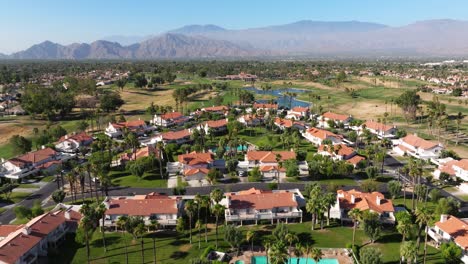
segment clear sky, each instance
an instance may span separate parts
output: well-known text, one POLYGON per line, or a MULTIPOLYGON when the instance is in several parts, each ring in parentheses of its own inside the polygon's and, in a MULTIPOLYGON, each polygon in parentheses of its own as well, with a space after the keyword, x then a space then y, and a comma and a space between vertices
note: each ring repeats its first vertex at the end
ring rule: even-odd
POLYGON ((147 35, 159 33, 189 24, 214 24, 231 29, 237 29, 295 22, 299 20, 344 21, 354 20, 381 23, 393 26, 401 26, 420 20, 446 18, 468 20, 468 0, 462 0, 151 0, 8 0, 0 0, 0 52, 9 53, 27 48, 32 45, 47 40, 67 44, 75 42, 90 42, 107 36, 118 35, 147 35))

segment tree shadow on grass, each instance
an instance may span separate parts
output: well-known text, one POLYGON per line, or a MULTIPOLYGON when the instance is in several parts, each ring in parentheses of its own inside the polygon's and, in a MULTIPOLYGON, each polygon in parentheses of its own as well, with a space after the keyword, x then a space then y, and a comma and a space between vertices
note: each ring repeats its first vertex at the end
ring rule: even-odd
POLYGON ((180 251, 176 251, 174 252, 170 255, 171 260, 172 259, 181 259, 186 257, 187 255, 188 257, 188 253, 186 252, 180 251))
MULTIPOLYGON (((109 247, 109 245, 114 245, 121 242, 123 243, 122 237, 117 237, 113 236, 115 237, 106 237, 105 240, 106 246, 109 247)), ((102 238, 101 239, 97 239, 91 242, 90 245, 91 246, 97 248, 103 248, 104 246, 104 244, 102 238)), ((111 250, 113 250, 112 248, 111 250)))
POLYGON ((302 232, 297 234, 298 238, 298 242, 299 241, 302 243, 315 244, 315 240, 313 239, 311 234, 308 232, 302 232))

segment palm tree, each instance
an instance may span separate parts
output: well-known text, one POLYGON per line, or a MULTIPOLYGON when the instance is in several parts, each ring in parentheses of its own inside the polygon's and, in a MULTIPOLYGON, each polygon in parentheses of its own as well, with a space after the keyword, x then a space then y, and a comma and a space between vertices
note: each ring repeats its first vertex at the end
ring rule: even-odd
POLYGON ((159 166, 161 180, 163 177, 163 167, 162 163, 164 150, 164 145, 162 141, 160 141, 156 143, 157 152, 159 157, 158 156, 159 166))
POLYGON ((317 248, 313 248, 311 252, 311 256, 313 260, 317 263, 321 260, 323 256, 323 251, 322 253, 321 249, 317 248))
MULTIPOLYGON (((194 200, 196 204, 197 208, 197 222, 198 224, 201 220, 200 219, 200 213, 202 205, 202 201, 203 199, 201 195, 197 193, 195 196, 194 200)), ((199 229, 198 236, 199 236, 198 243, 198 247, 200 250, 201 246, 201 233, 199 229)))
POLYGON ((357 222, 361 219, 362 213, 359 209, 355 208, 348 212, 348 216, 352 219, 353 223, 353 233, 352 244, 354 247, 355 243, 355 235, 357 224, 357 222))
POLYGON ((126 264, 128 264, 128 250, 125 235, 124 230, 125 232, 128 221, 128 217, 126 216, 120 216, 117 221, 116 223, 118 230, 119 228, 122 232, 122 235, 124 242, 126 258, 126 264))
POLYGON ((275 158, 277 165, 277 187, 278 191, 280 187, 280 170, 282 166, 281 160, 282 158, 280 154, 278 152, 275 156, 275 158))
POLYGON ((69 183, 70 189, 70 194, 73 202, 75 202, 75 189, 76 175, 72 172, 70 172, 66 174, 65 177, 69 183))
POLYGON ((138 224, 135 230, 135 234, 138 238, 139 235, 140 239, 141 251, 142 263, 145 263, 144 256, 144 241, 143 237, 145 234, 147 230, 144 224, 145 223, 141 223, 139 224, 138 224))
POLYGON ((290 232, 288 232, 284 238, 287 243, 289 243, 288 254, 289 252, 289 257, 291 257, 291 251, 290 253, 292 246, 292 244, 298 241, 299 240, 298 236, 294 233, 290 232))
POLYGON ((321 190, 320 186, 316 185, 311 191, 308 199, 306 205, 306 210, 310 213, 312 214, 312 229, 313 231, 316 223, 316 221, 320 204, 321 190))
POLYGON ((283 264, 287 261, 288 257, 288 252, 287 252, 285 243, 282 240, 278 240, 277 242, 272 245, 270 251, 269 250, 270 259, 273 261, 270 263, 275 264, 283 264))
POLYGON ((213 200, 217 205, 222 200, 224 195, 222 191, 220 190, 222 189, 217 188, 213 190, 212 190, 210 194, 210 196, 211 200, 213 200))
POLYGON ((90 248, 89 244, 90 236, 90 231, 93 227, 94 229, 94 224, 92 220, 89 216, 83 216, 80 221, 79 225, 84 231, 85 236, 84 237, 86 246, 87 262, 88 263, 90 263, 90 248))
MULTIPOLYGON (((304 253, 304 246, 301 244, 297 244, 294 249, 294 255, 295 255, 297 259, 297 263, 295 264, 299 264, 300 258, 304 253)), ((293 263, 289 263, 287 264, 291 264, 293 263)))
MULTIPOLYGON (((419 225, 420 226, 419 231, 417 242, 417 248, 419 252, 420 240, 420 234, 422 230, 423 226, 428 227, 431 222, 433 217, 432 213, 429 208, 425 207, 421 207, 416 210, 416 221, 419 225)), ((423 262, 426 263, 427 245, 428 233, 426 229, 425 235, 424 256, 423 262)))
POLYGON ((246 237, 246 241, 251 243, 251 251, 253 251, 253 246, 254 238, 256 234, 254 230, 249 230, 248 232, 247 230, 246 237))
POLYGON ((218 203, 213 206, 212 210, 211 210, 215 217, 215 224, 216 244, 216 248, 218 248, 218 235, 219 217, 223 215, 224 215, 225 209, 226 208, 218 203))
POLYGON ((407 263, 416 263, 417 257, 417 250, 416 243, 413 241, 406 241, 408 242, 403 242, 400 247, 400 262, 401 264, 403 260, 404 261, 407 263))
MULTIPOLYGON (((86 166, 85 169, 88 176, 89 188, 89 190, 90 194, 92 200, 93 198, 93 188, 92 181, 91 168, 92 168, 90 163, 89 162, 84 166, 86 166)), ((98 202, 97 200, 96 202, 98 202)))
POLYGON ((107 250, 106 246, 105 233, 104 227, 105 225, 105 213, 107 209, 105 205, 102 203, 100 203, 96 208, 96 213, 98 217, 102 220, 102 224, 101 228, 102 238, 104 250, 105 253, 107 250))
POLYGON ((195 205, 193 201, 194 200, 190 200, 185 203, 184 208, 185 211, 189 217, 189 225, 190 238, 189 240, 191 245, 192 243, 192 222, 193 214, 195 210, 195 205))
POLYGON ((204 221, 205 235, 205 240, 206 244, 208 242, 207 235, 207 226, 208 218, 210 207, 210 198, 207 196, 202 196, 201 205, 204 209, 205 207, 205 217, 204 221))
POLYGON ((308 243, 306 243, 303 247, 303 251, 305 252, 306 258, 306 264, 308 264, 309 260, 309 258, 308 258, 310 253, 312 250, 312 245, 308 243))
POLYGON ((330 226, 330 213, 331 207, 332 207, 336 204, 337 200, 336 196, 336 192, 329 192, 323 197, 324 201, 327 211, 327 226, 330 226))
POLYGON ((404 213, 400 213, 401 216, 399 217, 397 226, 396 227, 397 231, 402 235, 402 243, 404 242, 408 234, 411 232, 413 225, 412 221, 411 216, 409 213, 405 212, 404 213))

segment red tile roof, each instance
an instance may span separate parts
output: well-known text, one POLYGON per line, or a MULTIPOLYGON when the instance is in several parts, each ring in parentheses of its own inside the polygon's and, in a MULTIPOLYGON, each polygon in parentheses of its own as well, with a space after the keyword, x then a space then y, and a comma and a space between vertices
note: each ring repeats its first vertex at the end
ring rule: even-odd
POLYGON ((278 207, 297 207, 298 204, 294 197, 295 193, 285 192, 274 193, 272 192, 259 192, 261 193, 247 194, 236 194, 230 195, 230 203, 229 208, 238 209, 242 209, 253 208, 257 210, 271 209, 278 207))
POLYGON ((410 134, 400 140, 416 148, 420 148, 426 150, 433 148, 439 145, 437 144, 439 143, 433 143, 435 142, 428 141, 417 136, 412 134, 410 134))
MULTIPOLYGON (((356 151, 354 149, 344 144, 338 144, 333 146, 334 153, 341 156, 347 156, 352 154, 356 151)), ((321 151, 326 151, 330 153, 332 149, 327 145, 321 144, 323 145, 320 145, 318 150, 321 151)))
POLYGON ((118 215, 141 216, 150 216, 153 214, 177 214, 178 211, 177 206, 177 200, 169 198, 153 199, 127 199, 112 199, 108 201, 109 207, 106 212, 107 215, 118 215))
POLYGON ((181 139, 186 137, 190 137, 191 133, 190 130, 186 129, 185 130, 175 131, 166 132, 161 134, 164 141, 165 140, 174 140, 181 139))
POLYGON ((461 159, 463 160, 459 160, 456 164, 453 164, 453 165, 458 167, 464 170, 468 170, 468 159, 461 159))
POLYGON ((344 138, 340 135, 334 134, 334 133, 327 130, 316 128, 311 128, 307 130, 308 135, 309 134, 313 136, 322 140, 328 139, 326 138, 331 137, 340 138, 338 139, 344 138))
POLYGON ((134 154, 133 152, 127 153, 122 154, 120 157, 121 160, 134 160, 136 155, 136 159, 142 158, 143 157, 147 157, 154 153, 155 157, 159 157, 159 153, 157 149, 151 146, 147 146, 142 148, 141 148, 134 154))
POLYGON ((216 112, 227 111, 230 109, 226 106, 215 106, 211 107, 208 107, 201 109, 207 112, 216 112))
POLYGON ((377 131, 387 132, 388 131, 394 128, 392 127, 394 126, 387 125, 373 121, 367 121, 363 124, 367 127, 365 128, 371 129, 377 131))
POLYGON ((25 225, 0 225, 0 237, 6 237, 10 234, 23 227, 25 225))
POLYGON ((206 164, 211 163, 213 160, 213 154, 211 153, 203 153, 191 152, 191 153, 179 155, 177 160, 181 163, 189 165, 193 165, 206 164))
POLYGON ((57 154, 56 153, 54 149, 49 148, 45 148, 43 149, 27 153, 23 155, 11 159, 8 161, 19 167, 22 167, 27 164, 37 163, 50 158, 57 154))
POLYGON ((286 170, 286 168, 284 167, 279 168, 279 166, 276 166, 269 165, 265 166, 260 166, 260 171, 263 172, 268 172, 275 171, 275 172, 279 170, 281 172, 285 172, 286 170))
POLYGON ((84 132, 81 132, 81 133, 73 135, 63 136, 59 139, 59 142, 61 142, 65 141, 69 139, 74 140, 81 143, 84 142, 89 141, 93 139, 91 136, 84 132))
POLYGON ((205 168, 190 168, 192 169, 188 169, 184 171, 184 175, 186 176, 190 176, 200 173, 205 174, 205 175, 209 173, 209 169, 205 168))
POLYGON ((161 119, 166 120, 177 119, 183 117, 182 113, 178 112, 171 112, 169 113, 168 113, 161 115, 161 119))
POLYGON ((302 112, 300 113, 304 112, 308 112, 309 110, 309 108, 307 107, 294 107, 293 106, 292 111, 297 112, 302 112))
POLYGON ((209 126, 207 127, 214 128, 218 128, 222 127, 227 126, 228 121, 226 120, 228 119, 221 119, 219 120, 211 120, 204 123, 205 124, 209 126))
POLYGON ((257 161, 265 163, 276 163, 276 156, 278 153, 281 157, 280 156, 280 161, 285 161, 291 159, 295 159, 297 154, 293 151, 248 151, 246 155, 247 155, 247 160, 252 161, 257 161))
POLYGON ((438 221, 435 224, 438 228, 449 234, 454 240, 456 244, 457 244, 463 248, 466 249, 468 248, 468 223, 454 216, 449 215, 447 220, 443 222, 438 221))
POLYGON ((371 210, 379 213, 388 212, 394 212, 393 204, 391 200, 385 198, 383 194, 378 192, 366 193, 358 191, 353 189, 349 191, 339 190, 337 191, 339 198, 340 208, 344 208, 351 209, 356 208, 363 211, 366 210, 371 210), (352 196, 354 196, 355 200, 353 204, 352 200, 352 196), (378 198, 380 199, 380 204, 376 203, 378 198), (340 196, 343 195, 343 197, 340 196))
POLYGON ((323 117, 329 119, 337 121, 341 121, 342 122, 348 119, 349 117, 349 115, 338 114, 330 112, 327 112, 323 114, 323 117))
POLYGON ((113 126, 116 128, 122 128, 126 127, 127 128, 132 129, 140 127, 147 125, 146 124, 144 120, 134 120, 132 121, 123 122, 117 123, 112 123, 112 127, 113 126))
POLYGON ((288 119, 284 119, 277 117, 275 119, 275 124, 288 128, 292 127, 293 125, 293 121, 288 119))
POLYGON ((351 158, 345 161, 347 162, 354 165, 354 166, 358 164, 360 162, 366 160, 366 158, 362 156, 358 155, 356 155, 351 158))

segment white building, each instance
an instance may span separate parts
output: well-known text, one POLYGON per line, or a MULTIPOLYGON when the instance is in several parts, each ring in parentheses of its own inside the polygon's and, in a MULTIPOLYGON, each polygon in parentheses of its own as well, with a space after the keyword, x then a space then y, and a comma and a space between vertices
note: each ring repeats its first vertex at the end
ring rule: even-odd
POLYGON ((400 138, 396 143, 396 145, 393 150, 399 155, 403 155, 407 154, 416 158, 426 160, 435 159, 439 157, 442 150, 444 149, 441 143, 436 143, 422 139, 416 135, 412 135, 410 134, 403 138, 400 138))
POLYGON ((58 142, 55 146, 55 149, 62 152, 73 153, 77 152, 80 148, 81 147, 88 146, 93 142, 93 138, 84 132, 81 133, 73 135, 66 135, 60 138, 58 142))
POLYGON ((326 112, 321 116, 318 117, 318 126, 324 128, 329 128, 328 121, 332 121, 337 125, 341 123, 345 125, 346 126, 350 124, 348 123, 352 120, 352 116, 348 115, 338 114, 330 112, 326 112))
POLYGON ((397 131, 397 127, 384 124, 370 120, 369 122, 369 120, 359 127, 359 134, 361 134, 364 127, 369 130, 370 133, 377 135, 378 138, 394 138, 397 131))
POLYGON ((125 129, 129 132, 132 132, 138 135, 142 135, 153 130, 153 127, 146 125, 145 121, 141 120, 135 120, 131 121, 116 123, 109 123, 109 124, 105 131, 105 134, 112 138, 121 137, 123 134, 125 129))
POLYGON ((453 177, 457 177, 463 180, 464 181, 468 181, 468 159, 456 160, 452 160, 440 165, 438 169, 434 171, 434 177, 438 179, 441 173, 444 172, 448 174, 453 177))
POLYGON ((185 117, 182 113, 178 112, 169 112, 171 113, 159 114, 155 114, 153 119, 151 122, 157 126, 168 127, 176 125, 182 125, 186 122, 190 120, 190 117, 185 117))
POLYGON ((335 146, 335 144, 339 144, 343 142, 343 137, 340 135, 335 134, 332 132, 325 130, 317 128, 311 128, 306 130, 306 131, 302 133, 303 137, 312 143, 317 146, 322 145, 323 141, 326 140, 330 140, 335 146))

